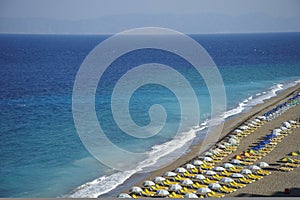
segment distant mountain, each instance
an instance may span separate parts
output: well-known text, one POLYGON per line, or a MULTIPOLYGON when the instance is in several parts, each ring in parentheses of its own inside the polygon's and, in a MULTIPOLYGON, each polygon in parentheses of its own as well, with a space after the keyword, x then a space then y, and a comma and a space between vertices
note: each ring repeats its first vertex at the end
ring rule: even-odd
POLYGON ((62 20, 34 18, 22 19, 4 18, 0 18, 0 33, 26 33, 59 34, 97 34, 114 33, 133 28, 151 26, 170 28, 186 33, 230 33, 253 32, 267 32, 300 31, 300 18, 275 18, 270 16, 257 13, 247 14, 239 16, 232 16, 216 14, 210 13, 212 14, 189 14, 180 15, 170 14, 172 15, 164 14, 157 15, 143 14, 117 15, 104 17, 96 19, 90 19, 74 21, 70 20, 62 20))

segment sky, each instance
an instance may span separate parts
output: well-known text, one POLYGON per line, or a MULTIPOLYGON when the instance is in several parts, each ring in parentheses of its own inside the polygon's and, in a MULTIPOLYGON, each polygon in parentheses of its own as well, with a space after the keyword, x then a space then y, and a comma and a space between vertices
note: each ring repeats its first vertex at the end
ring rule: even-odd
POLYGON ((0 0, 0 33, 54 33, 79 34, 106 33, 114 33, 132 28, 151 26, 170 28, 187 33, 212 33, 267 32, 300 31, 300 0, 182 0, 0 0))

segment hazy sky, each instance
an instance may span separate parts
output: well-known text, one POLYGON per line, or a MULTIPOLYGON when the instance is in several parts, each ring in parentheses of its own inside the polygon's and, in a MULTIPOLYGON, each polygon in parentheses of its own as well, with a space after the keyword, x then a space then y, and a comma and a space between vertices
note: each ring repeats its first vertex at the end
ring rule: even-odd
POLYGON ((0 32, 41 32, 58 33, 62 32, 77 33, 86 33, 98 31, 101 32, 113 32, 141 26, 162 26, 170 28, 179 29, 178 31, 201 32, 234 32, 265 31, 300 31, 300 24, 296 22, 300 20, 300 0, 210 0, 0 0, 0 32), (212 19, 215 26, 214 28, 211 24, 208 28, 204 23, 201 28, 195 26, 195 19, 207 17, 208 20, 212 19), (226 30, 221 30, 218 23, 229 24, 224 26, 226 30), (164 16, 167 15, 171 16, 160 21, 158 16, 164 16), (249 24, 249 29, 244 27, 243 20, 249 24), (92 25, 100 27, 96 30, 92 25), (113 24, 109 24, 110 19, 113 24))

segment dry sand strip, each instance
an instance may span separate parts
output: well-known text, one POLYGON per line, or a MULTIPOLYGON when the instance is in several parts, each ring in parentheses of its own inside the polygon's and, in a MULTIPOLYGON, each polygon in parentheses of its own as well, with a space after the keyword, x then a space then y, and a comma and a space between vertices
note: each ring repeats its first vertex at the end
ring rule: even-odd
MULTIPOLYGON (((299 172, 300 168, 297 168, 290 172, 282 172, 275 169, 272 170, 272 174, 267 176, 260 180, 248 185, 245 188, 239 189, 235 192, 231 194, 227 194, 228 197, 239 196, 241 197, 246 196, 287 196, 283 192, 285 188, 292 188, 290 196, 300 196, 299 191, 300 185, 299 172)), ((265 102, 254 107, 247 112, 243 113, 236 117, 225 122, 220 139, 218 140, 220 141, 229 134, 236 128, 245 122, 265 113, 280 104, 285 102, 300 91, 300 84, 299 84, 282 92, 275 97, 267 100, 265 102)), ((237 150, 223 159, 222 163, 226 162, 235 155, 237 155, 246 150, 256 141, 269 133, 274 129, 281 126, 282 122, 298 118, 300 117, 300 105, 299 105, 288 110, 284 114, 269 122, 241 140, 241 142, 237 150)), ((277 161, 292 151, 300 150, 299 144, 300 130, 298 127, 297 129, 293 129, 293 133, 284 138, 271 153, 259 160, 267 162, 278 168, 279 163, 277 161)), ((167 171, 172 171, 178 167, 181 166, 190 161, 199 155, 199 150, 202 144, 201 143, 191 147, 189 152, 172 163, 157 170, 152 173, 144 180, 151 180, 157 176, 162 176, 167 171)), ((136 186, 142 186, 143 180, 136 184, 136 186)), ((127 193, 129 189, 123 192, 127 193)))

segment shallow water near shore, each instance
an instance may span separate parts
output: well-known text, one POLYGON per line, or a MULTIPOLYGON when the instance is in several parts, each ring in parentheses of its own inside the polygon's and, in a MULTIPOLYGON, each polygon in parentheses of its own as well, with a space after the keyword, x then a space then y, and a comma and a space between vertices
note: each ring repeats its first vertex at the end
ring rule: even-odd
MULTIPOLYGON (((0 138, 2 142, 0 149, 1 154, 0 177, 0 197, 54 197, 68 195, 75 197, 95 197, 107 192, 123 182, 137 171, 146 166, 155 166, 157 159, 162 153, 170 159, 176 155, 187 142, 194 139, 200 141, 205 132, 210 113, 210 101, 208 91, 202 78, 195 74, 191 66, 175 56, 164 52, 152 50, 136 52, 127 55, 114 64, 113 69, 119 66, 124 66, 124 70, 131 66, 150 61, 160 62, 171 65, 187 77, 197 94, 201 111, 201 124, 197 127, 185 127, 186 131, 173 138, 177 128, 180 111, 177 100, 171 92, 162 87, 151 85, 141 88, 133 97, 130 105, 133 111, 132 116, 138 124, 145 124, 149 123, 148 109, 151 104, 158 103, 164 106, 168 112, 168 122, 160 134, 150 140, 133 139, 125 135, 116 127, 105 101, 109 101, 109 93, 119 74, 112 70, 107 72, 107 77, 102 81, 107 84, 106 91, 100 91, 96 99, 96 106, 98 117, 104 125, 104 129, 110 133, 109 137, 115 144, 132 151, 149 152, 148 160, 127 172, 116 172, 101 164, 92 157, 83 146, 76 132, 72 115, 72 89, 76 73, 81 63, 90 50, 108 36, 58 36, 0 35, 0 65, 1 83, 0 102, 1 110, 0 119, 1 123, 0 138), (103 97, 104 101, 99 101, 103 97)), ((224 82, 227 98, 227 111, 222 117, 228 118, 244 111, 268 98, 276 95, 281 90, 293 85, 300 78, 300 33, 287 33, 285 34, 253 34, 231 35, 192 35, 194 39, 204 46, 215 62, 219 69, 224 82)))

